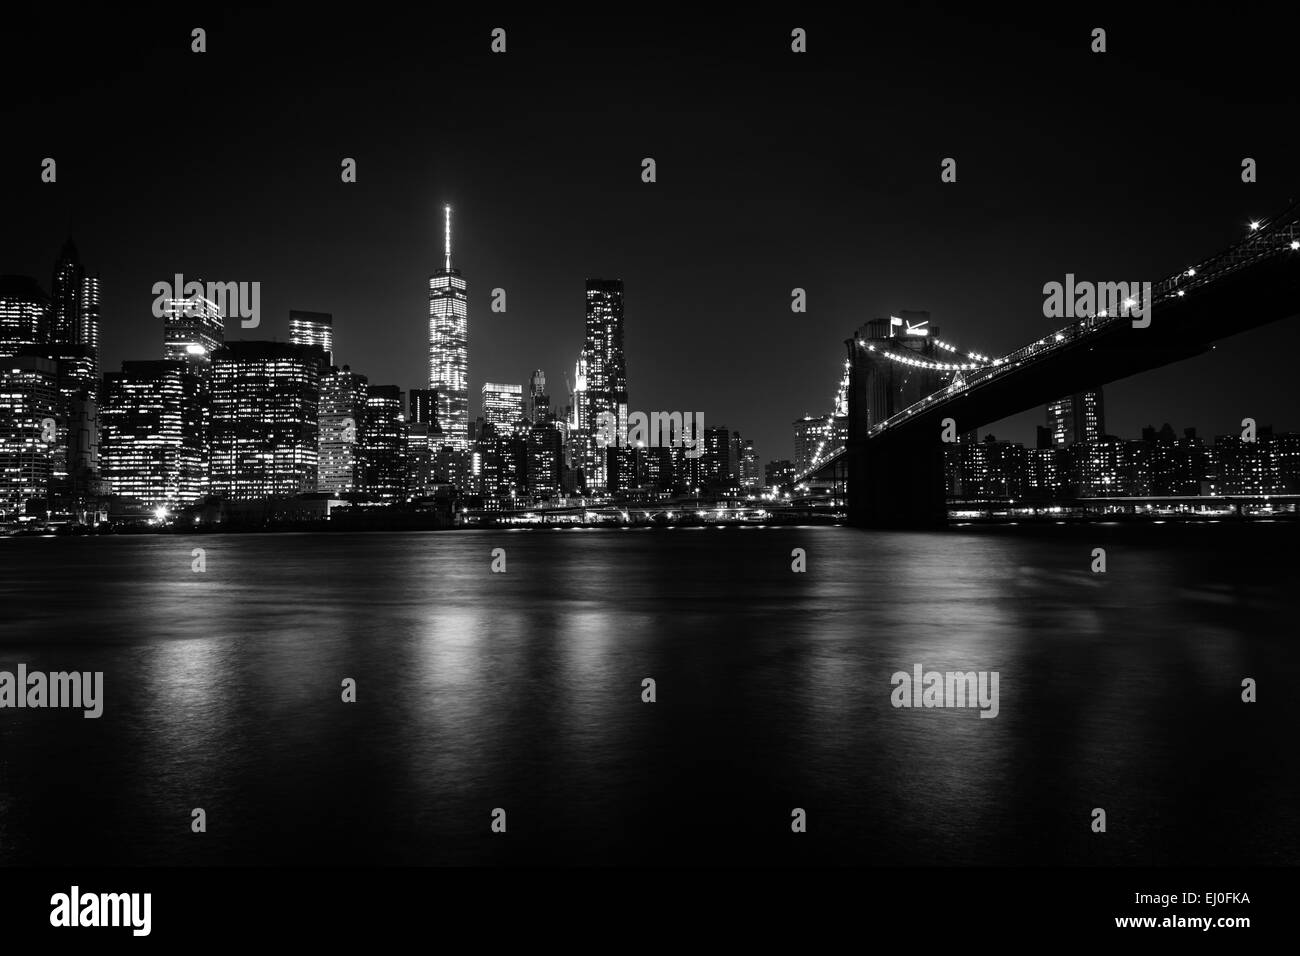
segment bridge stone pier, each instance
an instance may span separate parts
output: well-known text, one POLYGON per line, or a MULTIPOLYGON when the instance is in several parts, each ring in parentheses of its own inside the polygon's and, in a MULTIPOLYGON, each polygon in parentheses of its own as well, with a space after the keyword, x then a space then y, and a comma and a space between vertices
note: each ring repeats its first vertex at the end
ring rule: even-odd
POLYGON ((935 429, 932 435, 924 435, 918 432, 886 442, 868 442, 850 438, 846 451, 848 458, 848 520, 851 525, 879 528, 938 528, 946 525, 947 511, 944 466, 944 446, 939 439, 939 430, 935 429))

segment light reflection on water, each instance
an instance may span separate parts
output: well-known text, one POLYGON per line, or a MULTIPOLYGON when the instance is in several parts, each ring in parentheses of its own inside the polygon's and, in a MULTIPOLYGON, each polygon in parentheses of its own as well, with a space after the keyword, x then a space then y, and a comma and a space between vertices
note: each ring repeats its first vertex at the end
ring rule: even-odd
POLYGON ((101 538, 1 541, 0 668, 104 670, 106 702, 101 720, 58 711, 0 710, 0 861, 24 863, 471 862, 970 863, 1300 863, 1291 694, 1298 670, 1289 597, 1297 566, 1294 527, 1177 526, 975 529, 936 534, 880 534, 833 528, 728 529, 698 534, 595 531, 101 538), (893 709, 890 674, 923 669, 1000 672, 1000 716, 989 721, 973 710, 893 709), (1240 703, 1240 680, 1260 680, 1260 704, 1240 703), (1108 548, 1108 574, 1089 573, 1092 547, 1108 548), (488 832, 494 807, 508 810, 508 836, 488 832), (790 834, 791 808, 808 810, 808 833, 790 834), (507 548, 508 573, 489 573, 492 548, 507 548), (1090 833, 1092 808, 1107 809, 1108 833, 1090 833), (207 811, 208 833, 190 833, 192 808, 207 811), (808 573, 791 573, 792 548, 807 550, 808 573), (206 574, 190 570, 194 546, 206 548, 206 574), (657 703, 641 703, 644 677, 657 681, 657 703), (357 681, 357 703, 340 701, 343 679, 357 681))

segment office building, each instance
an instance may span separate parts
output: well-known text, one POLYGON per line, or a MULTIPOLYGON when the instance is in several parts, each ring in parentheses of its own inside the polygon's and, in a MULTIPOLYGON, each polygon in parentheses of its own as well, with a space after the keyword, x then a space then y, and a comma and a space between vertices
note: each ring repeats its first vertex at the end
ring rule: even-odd
POLYGON ((187 363, 178 361, 123 361, 121 371, 104 375, 104 405, 101 416, 101 452, 103 477, 111 493, 137 500, 146 505, 171 511, 200 499, 207 490, 207 463, 205 459, 201 381, 187 363))
POLYGON ((1101 440, 1105 435, 1103 397, 1101 388, 1064 397, 1047 405, 1047 426, 1050 430, 1054 447, 1065 447, 1076 442, 1092 442, 1101 440))
POLYGON ((312 346, 321 349, 324 354, 324 367, 328 368, 332 365, 333 347, 333 331, 332 314, 297 310, 291 310, 289 326, 291 343, 312 346))
POLYGON ((401 391, 396 385, 370 385, 367 389, 364 422, 361 430, 364 462, 362 492, 370 499, 390 503, 404 500, 407 486, 406 459, 408 438, 401 391))
POLYGON ((320 364, 316 347, 264 341, 238 341, 226 344, 213 355, 211 374, 211 435, 210 480, 212 493, 236 500, 288 497, 316 490, 318 468, 320 364))
POLYGON ((457 451, 468 452, 470 447, 469 420, 467 285, 459 270, 453 269, 451 262, 451 209, 448 205, 444 211, 444 265, 428 279, 429 307, 429 389, 436 392, 438 404, 437 419, 442 429, 445 442, 457 451))
POLYGON ((346 364, 342 369, 332 368, 325 373, 321 381, 319 412, 318 473, 316 490, 341 497, 358 493, 363 477, 363 435, 367 408, 368 384, 366 376, 353 372, 346 364))
POLYGON ((163 355, 164 360, 185 362, 193 373, 206 380, 215 352, 224 345, 224 318, 216 304, 200 295, 190 299, 183 298, 166 300, 163 305, 164 346, 163 355))
POLYGON ((586 406, 584 417, 586 429, 584 463, 587 487, 602 490, 607 484, 605 449, 599 443, 600 424, 604 419, 613 423, 614 437, 619 445, 626 439, 628 416, 628 394, 626 365, 624 353, 624 288, 621 280, 589 279, 586 284, 586 313, 582 387, 586 406))
POLYGON ((0 277, 0 358, 13 358, 24 346, 49 344, 50 339, 51 301, 35 280, 27 276, 5 275, 0 277))
POLYGON ((512 384, 484 383, 481 390, 481 397, 484 420, 497 426, 497 432, 514 434, 520 430, 525 417, 522 386, 512 384))
POLYGON ((10 521, 31 512, 43 517, 52 491, 55 457, 59 444, 58 438, 51 427, 61 405, 56 362, 36 356, 0 357, 0 521, 10 521))

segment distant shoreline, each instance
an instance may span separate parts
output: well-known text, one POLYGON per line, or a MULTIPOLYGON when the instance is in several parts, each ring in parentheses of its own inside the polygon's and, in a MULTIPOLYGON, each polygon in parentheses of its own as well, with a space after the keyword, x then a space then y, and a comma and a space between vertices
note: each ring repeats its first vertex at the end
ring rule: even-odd
MULTIPOLYGON (((190 536, 297 533, 302 534, 446 532, 482 530, 536 531, 620 530, 659 531, 747 528, 756 529, 822 527, 850 527, 845 516, 801 516, 796 518, 755 521, 709 520, 670 523, 649 521, 568 523, 489 521, 481 523, 422 527, 373 527, 327 522, 290 522, 265 526, 127 527, 104 530, 33 529, 0 534, 3 538, 93 537, 153 535, 190 536)), ((938 531, 975 527, 988 527, 1120 524, 1132 526, 1167 524, 1225 524, 1300 523, 1300 512, 1283 512, 1271 514, 1248 515, 1185 514, 1179 515, 1086 514, 1018 515, 949 518, 946 526, 932 529, 938 531)))

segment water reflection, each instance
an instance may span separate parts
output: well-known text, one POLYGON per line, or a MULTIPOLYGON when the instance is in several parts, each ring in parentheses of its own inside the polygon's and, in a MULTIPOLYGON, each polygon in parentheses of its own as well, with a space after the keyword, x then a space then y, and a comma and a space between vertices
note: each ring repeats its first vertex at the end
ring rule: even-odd
POLYGON ((0 712, 0 853, 7 862, 610 863, 1244 863, 1300 861, 1300 825, 1290 797, 1300 779, 1290 741, 1296 706, 1279 690, 1300 675, 1284 597, 1296 571, 1290 527, 967 529, 939 535, 870 533, 830 528, 379 535, 284 535, 2 541, 0 666, 105 671, 104 718, 25 710, 0 712), (981 720, 976 709, 893 708, 890 675, 913 669, 999 672, 999 717, 981 720), (1268 707, 1240 702, 1242 677, 1259 678, 1268 707), (1093 807, 1106 808, 1110 826, 1103 840, 1089 829, 1093 807), (509 840, 489 833, 490 813, 507 810, 509 840), (194 807, 206 810, 210 829, 198 839, 189 825, 194 807), (1093 547, 1108 548, 1108 573, 1089 572, 1093 547), (808 811, 808 833, 792 837, 792 808, 808 811), (494 547, 507 549, 507 573, 489 572, 494 547), (791 572, 792 548, 806 549, 807 573, 791 572), (205 548, 207 572, 191 571, 191 548, 205 548), (343 680, 356 681, 357 703, 342 702, 343 680), (642 702, 643 679, 656 681, 656 703, 642 702))

